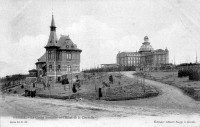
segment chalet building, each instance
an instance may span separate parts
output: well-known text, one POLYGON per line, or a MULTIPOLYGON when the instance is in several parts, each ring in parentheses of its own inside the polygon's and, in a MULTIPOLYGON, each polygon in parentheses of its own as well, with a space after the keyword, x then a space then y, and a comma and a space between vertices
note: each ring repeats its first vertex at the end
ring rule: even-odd
POLYGON ((77 48, 77 45, 73 43, 71 39, 70 40, 69 35, 60 35, 62 36, 58 39, 57 39, 55 22, 54 21, 54 17, 52 14, 52 19, 50 29, 50 33, 48 41, 46 46, 45 47, 46 51, 38 60, 35 64, 36 64, 36 69, 38 73, 38 77, 41 77, 46 76, 49 81, 61 81, 64 75, 74 73, 79 73, 80 71, 80 55, 82 51, 82 50, 77 48))
POLYGON ((146 68, 153 69, 161 67, 161 65, 170 63, 169 62, 169 53, 168 49, 162 50, 164 49, 160 49, 154 50, 153 48, 150 44, 148 36, 145 36, 144 39, 144 41, 138 52, 119 52, 117 55, 117 64, 124 66, 133 66, 138 67, 142 69, 146 68))

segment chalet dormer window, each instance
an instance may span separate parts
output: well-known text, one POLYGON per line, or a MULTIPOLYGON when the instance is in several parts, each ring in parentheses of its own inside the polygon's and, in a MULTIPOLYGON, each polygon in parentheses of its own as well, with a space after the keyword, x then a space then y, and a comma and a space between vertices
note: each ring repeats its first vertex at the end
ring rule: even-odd
POLYGON ((65 59, 70 60, 72 59, 72 53, 71 52, 67 52, 66 54, 67 58, 65 59))

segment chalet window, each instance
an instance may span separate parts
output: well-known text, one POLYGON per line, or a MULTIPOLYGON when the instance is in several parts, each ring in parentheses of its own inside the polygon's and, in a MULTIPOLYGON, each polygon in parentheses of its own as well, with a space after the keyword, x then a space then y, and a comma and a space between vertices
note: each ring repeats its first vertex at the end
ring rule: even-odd
POLYGON ((59 50, 56 54, 56 58, 57 60, 61 60, 62 58, 62 52, 60 51, 59 50))
POLYGON ((81 54, 77 53, 77 59, 80 59, 80 55, 81 54))
POLYGON ((67 72, 71 72, 71 66, 69 65, 67 65, 67 72))
POLYGON ((49 65, 49 71, 52 71, 52 65, 49 65))
POLYGON ((52 81, 52 77, 49 77, 49 81, 52 81))
POLYGON ((68 60, 72 59, 72 53, 68 52, 66 53, 67 59, 68 60))
POLYGON ((58 71, 62 70, 61 69, 61 65, 58 65, 57 68, 58 71))
POLYGON ((47 55, 48 59, 49 60, 53 59, 53 51, 49 50, 51 51, 48 51, 48 57, 47 55))
POLYGON ((72 59, 72 55, 73 54, 69 53, 69 59, 72 59))

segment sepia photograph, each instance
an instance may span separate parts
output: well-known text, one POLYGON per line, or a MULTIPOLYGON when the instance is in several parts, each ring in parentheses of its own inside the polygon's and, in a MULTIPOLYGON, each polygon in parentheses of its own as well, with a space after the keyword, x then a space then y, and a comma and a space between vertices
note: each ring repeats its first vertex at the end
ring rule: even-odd
POLYGON ((0 127, 109 127, 200 127, 200 0, 0 0, 0 110, 0 127))

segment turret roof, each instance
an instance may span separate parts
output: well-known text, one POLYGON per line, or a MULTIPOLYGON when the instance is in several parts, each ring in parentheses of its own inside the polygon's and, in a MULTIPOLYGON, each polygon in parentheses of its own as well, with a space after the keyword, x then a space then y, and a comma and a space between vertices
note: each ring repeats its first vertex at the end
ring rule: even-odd
POLYGON ((65 36, 67 35, 61 35, 61 36, 58 42, 59 49, 64 50, 71 50, 82 51, 82 50, 77 48, 77 45, 73 43, 71 39, 70 40, 69 35, 65 36))
POLYGON ((37 63, 41 63, 46 62, 46 52, 39 58, 37 63))
POLYGON ((46 44, 45 48, 52 47, 58 47, 57 42, 56 28, 53 15, 52 14, 52 19, 50 29, 50 33, 47 45, 46 44))

